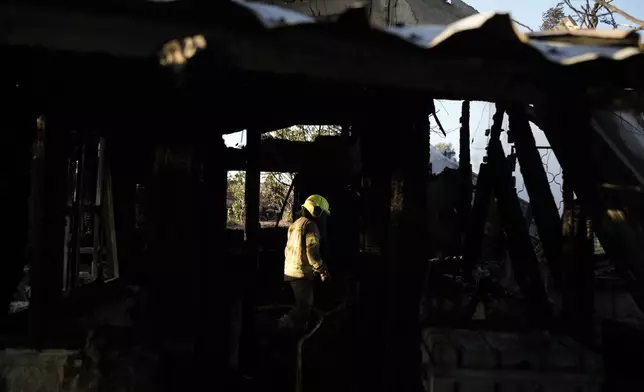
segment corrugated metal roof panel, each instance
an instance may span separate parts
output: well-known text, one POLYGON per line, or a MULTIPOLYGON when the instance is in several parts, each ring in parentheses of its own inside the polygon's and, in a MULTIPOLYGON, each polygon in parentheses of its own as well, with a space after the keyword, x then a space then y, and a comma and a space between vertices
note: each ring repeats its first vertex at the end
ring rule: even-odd
MULTIPOLYGON (((639 44, 639 37, 637 33, 612 30, 575 30, 567 32, 523 34, 513 23, 509 14, 502 12, 484 12, 464 18, 447 26, 423 25, 381 28, 385 32, 423 49, 432 49, 442 45, 446 45, 458 35, 478 35, 478 37, 471 36, 471 45, 480 45, 482 40, 488 43, 497 40, 504 42, 512 41, 522 43, 536 50, 550 61, 564 65, 568 65, 600 59, 622 60, 642 53, 639 44)), ((269 29, 316 23, 315 19, 277 6, 248 2, 241 0, 232 0, 237 4, 253 12, 264 27, 269 29)), ((467 45, 459 40, 464 50, 468 49, 467 45)))

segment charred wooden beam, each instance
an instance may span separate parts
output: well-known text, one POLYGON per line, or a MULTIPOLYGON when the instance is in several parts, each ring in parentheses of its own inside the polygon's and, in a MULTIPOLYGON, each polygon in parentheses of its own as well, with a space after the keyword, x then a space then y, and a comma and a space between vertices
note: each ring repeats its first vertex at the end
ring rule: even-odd
POLYGON ((492 140, 489 147, 490 157, 495 156, 493 164, 496 181, 494 190, 498 201, 499 212, 507 238, 508 249, 515 277, 525 297, 534 310, 534 320, 538 322, 545 322, 547 317, 551 316, 551 311, 543 282, 540 275, 538 263, 521 208, 515 188, 512 181, 511 169, 503 151, 500 140, 492 140))
POLYGON ((543 244, 550 271, 557 287, 561 287, 561 258, 562 240, 560 226, 559 212, 549 185, 548 178, 543 166, 525 110, 515 105, 509 111, 510 128, 514 135, 517 155, 526 188, 530 197, 530 204, 533 212, 533 216, 538 228, 539 237, 543 244))
POLYGON ((11 300, 23 275, 23 271, 27 262, 29 219, 30 174, 32 151, 32 147, 36 134, 36 116, 29 112, 25 95, 19 86, 0 83, 7 98, 8 106, 3 114, 3 139, 6 147, 1 164, 1 177, 3 185, 0 189, 2 199, 10 212, 6 214, 5 229, 1 242, 4 253, 3 261, 0 265, 0 320, 4 320, 11 300))
POLYGON ((563 305, 562 314, 570 333, 583 341, 591 341, 594 331, 594 284, 593 247, 592 236, 589 236, 591 228, 586 214, 574 197, 572 183, 564 177, 563 189, 564 197, 563 232, 564 244, 563 284, 562 289, 563 305))
POLYGON ((245 199, 245 226, 246 248, 251 264, 257 262, 256 258, 257 254, 259 222, 260 184, 260 172, 261 132, 248 130, 247 135, 247 145, 245 150, 246 160, 245 199))
POLYGON ((550 316, 550 310, 544 286, 539 273, 538 263, 521 208, 512 179, 511 170, 501 144, 500 136, 505 107, 497 104, 497 111, 494 116, 494 123, 491 131, 488 149, 488 159, 489 169, 494 179, 494 193, 498 201, 499 212, 507 238, 508 250, 517 282, 526 298, 535 311, 535 320, 543 320, 544 316, 550 316))
POLYGON ((48 330, 54 329, 50 323, 55 319, 62 294, 63 284, 63 272, 65 237, 65 212, 67 200, 67 191, 68 161, 67 157, 68 135, 64 119, 52 114, 43 118, 45 128, 42 143, 38 145, 34 163, 34 173, 32 189, 32 217, 31 240, 32 252, 30 257, 32 294, 30 305, 30 333, 36 345, 43 344, 48 330))
POLYGON ((74 149, 70 160, 75 167, 72 181, 73 187, 73 191, 72 206, 70 215, 70 230, 71 238, 69 243, 65 269, 65 290, 73 290, 78 286, 79 280, 80 251, 84 210, 83 206, 84 202, 85 177, 85 156, 86 146, 84 134, 75 134, 73 139, 74 149))
POLYGON ((538 113, 542 123, 542 127, 568 179, 572 184, 582 206, 590 216, 597 235, 608 255, 614 262, 623 279, 627 282, 632 295, 640 309, 644 309, 644 262, 641 256, 644 252, 644 230, 639 222, 639 217, 631 213, 636 207, 636 202, 617 191, 603 188, 602 183, 609 182, 618 185, 629 178, 622 175, 627 171, 619 165, 614 152, 605 147, 605 143, 590 126, 591 114, 583 97, 572 95, 555 100, 540 108, 538 113), (590 155, 588 150, 574 147, 580 140, 584 140, 592 149, 590 155), (600 159, 597 152, 601 153, 602 165, 591 165, 588 160, 600 159))
POLYGON ((370 116, 355 127, 360 139, 363 167, 362 197, 363 249, 361 256, 363 266, 359 315, 359 325, 355 332, 358 346, 356 363, 360 364, 359 378, 361 389, 377 391, 402 390, 416 390, 420 388, 417 371, 420 358, 416 340, 419 332, 418 312, 423 273, 430 249, 424 219, 427 207, 426 188, 428 177, 429 126, 426 112, 422 108, 396 107, 387 107, 387 115, 376 118, 370 116), (391 137, 390 129, 397 129, 395 136, 391 137))
MULTIPOLYGON (((237 301, 236 295, 240 290, 234 290, 239 283, 227 278, 236 274, 229 262, 224 239, 227 215, 226 195, 227 187, 227 172, 224 152, 226 147, 222 138, 213 144, 207 143, 205 147, 198 149, 200 160, 203 164, 201 193, 197 200, 201 207, 202 217, 199 222, 200 255, 199 274, 199 341, 197 348, 200 382, 211 383, 216 379, 217 386, 226 381, 229 374, 237 370, 232 368, 231 348, 237 347, 230 342, 238 342, 239 336, 234 334, 233 324, 235 312, 233 308, 237 301), (219 284, 212 284, 215 278, 219 284)), ((229 386, 221 385, 225 390, 229 386)))
POLYGON ((417 342, 417 337, 420 332, 418 312, 423 281, 429 256, 431 238, 428 238, 426 221, 427 211, 427 191, 429 152, 429 125, 426 114, 419 107, 414 110, 399 117, 406 119, 398 124, 399 133, 391 151, 398 156, 398 162, 391 179, 390 215, 387 236, 387 249, 389 280, 387 291, 388 301, 387 339, 389 348, 385 351, 386 358, 385 391, 420 390, 420 378, 418 372, 420 361, 420 352, 417 342))
POLYGON ((199 183, 199 164, 193 148, 189 145, 157 146, 151 183, 146 192, 147 204, 148 256, 146 260, 152 294, 157 299, 151 306, 150 322, 159 324, 152 329, 157 335, 153 337, 161 342, 176 344, 194 336, 194 324, 196 320, 196 293, 194 289, 198 275, 197 265, 199 256, 198 241, 198 224, 201 212, 196 201, 199 183), (168 309, 172 309, 172 317, 167 317, 168 309))
POLYGON ((385 249, 387 226, 381 223, 389 221, 392 166, 387 164, 395 160, 387 149, 381 135, 386 135, 393 125, 369 115, 354 126, 359 136, 363 167, 361 188, 360 192, 362 201, 360 210, 361 234, 360 273, 361 281, 360 298, 358 310, 358 326, 355 330, 354 338, 357 343, 356 356, 356 363, 360 364, 357 377, 363 390, 381 390, 383 383, 385 349, 386 345, 384 316, 382 309, 386 302, 387 260, 385 256, 385 249), (387 161, 380 159, 384 154, 389 157, 387 161))
POLYGON ((245 242, 244 246, 245 272, 245 288, 243 301, 240 355, 240 365, 248 369, 255 366, 252 340, 254 326, 256 299, 256 282, 258 272, 259 238, 260 223, 259 218, 260 196, 260 165, 261 143, 261 132, 257 129, 247 130, 247 145, 245 150, 246 158, 245 199, 245 242))
MULTIPOLYGON (((474 201, 469 226, 465 238, 464 261, 464 267, 470 271, 480 259, 484 230, 487 217, 496 175, 490 161, 481 163, 479 170, 474 201)), ((505 111, 503 107, 497 105, 497 111, 494 116, 490 142, 500 137, 502 122, 505 111)), ((466 274, 469 278, 470 274, 466 274)))
MULTIPOLYGON (((464 233, 467 227, 469 220, 470 211, 472 207, 472 172, 470 148, 470 101, 464 101, 462 107, 460 136, 459 153, 460 191, 460 205, 459 209, 460 229, 460 233, 464 233)), ((459 245, 463 246, 463 241, 459 237, 459 245)))

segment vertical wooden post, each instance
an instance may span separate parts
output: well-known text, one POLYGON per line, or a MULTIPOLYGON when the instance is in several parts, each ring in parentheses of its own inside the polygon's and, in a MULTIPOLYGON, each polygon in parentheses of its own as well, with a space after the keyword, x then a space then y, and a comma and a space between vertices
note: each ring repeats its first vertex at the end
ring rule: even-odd
POLYGON ((547 176, 545 172, 524 108, 513 106, 509 112, 510 127, 514 135, 517 154, 524 182, 530 198, 530 203, 541 240, 543 244, 550 271, 557 287, 561 287, 561 266, 562 238, 560 228, 559 212, 550 188, 547 176))
POLYGON ((258 130, 247 130, 246 161, 245 201, 245 210, 246 214, 245 225, 246 249, 248 253, 250 262, 256 265, 251 268, 256 268, 257 258, 257 252, 259 228, 259 207, 260 185, 260 160, 261 132, 258 130))
MULTIPOLYGON (((203 190, 200 194, 199 201, 202 211, 199 236, 200 240, 199 291, 200 316, 199 337, 197 349, 201 383, 210 383, 213 379, 225 383, 229 371, 238 369, 230 369, 229 358, 229 347, 236 347, 229 343, 235 337, 231 335, 232 314, 231 309, 231 293, 230 286, 238 282, 225 283, 232 276, 227 258, 226 245, 224 239, 227 215, 226 195, 227 185, 227 174, 224 156, 226 146, 222 138, 217 143, 199 151, 203 160, 203 190), (212 284, 215 280, 221 284, 212 284)), ((227 385, 219 385, 222 389, 228 389, 227 385)))
POLYGON ((576 225, 575 203, 572 182, 570 177, 564 172, 563 183, 563 204, 564 208, 563 212, 562 221, 563 245, 562 253, 562 279, 564 284, 562 291, 562 312, 563 318, 569 326, 570 331, 575 329, 573 321, 577 315, 576 307, 578 302, 578 280, 575 276, 575 235, 576 225))
POLYGON ((194 345, 198 341, 199 325, 200 270, 201 244, 200 223, 204 213, 201 208, 200 195, 202 168, 199 155, 193 146, 174 143, 170 146, 157 146, 151 185, 146 191, 148 219, 146 226, 149 234, 147 265, 146 269, 150 275, 150 313, 144 318, 151 335, 146 337, 153 341, 161 352, 167 368, 163 376, 167 389, 194 388, 194 367, 193 363, 194 345))
POLYGON ((7 209, 11 212, 6 213, 5 229, 1 243, 4 254, 3 261, 0 265, 0 321, 6 317, 10 303, 23 274, 23 270, 26 264, 27 246, 28 239, 30 174, 32 151, 32 144, 36 134, 36 117, 25 110, 29 105, 23 99, 23 94, 19 86, 8 86, 4 90, 9 105, 3 113, 3 122, 2 131, 5 148, 3 155, 0 193, 7 209))
MULTIPOLYGON (((483 162, 480 166, 476 187, 474 202, 472 209, 470 224, 465 235, 464 265, 466 269, 471 270, 481 257, 483 235, 490 205, 495 179, 494 169, 491 162, 483 162)), ((503 117, 505 112, 503 107, 497 106, 497 112, 495 113, 491 133, 490 144, 494 139, 498 140, 500 136, 503 117)), ((470 274, 466 273, 466 278, 471 279, 470 274)), ((488 158, 490 156, 488 150, 488 158)))
POLYGON ((37 345, 42 344, 48 329, 54 329, 50 323, 62 294, 63 284, 63 269, 65 240, 65 212, 67 197, 67 185, 68 164, 67 153, 68 133, 63 119, 54 115, 45 116, 44 151, 34 164, 42 175, 34 178, 35 183, 32 188, 33 224, 31 231, 31 241, 32 245, 31 268, 32 298, 30 304, 30 334, 37 345))
POLYGON ((74 184, 75 188, 71 214, 71 247, 67 262, 67 285, 66 289, 72 290, 78 286, 79 278, 80 252, 84 206, 83 193, 85 189, 85 163, 86 139, 84 135, 78 135, 77 154, 72 155, 76 163, 74 184))
MULTIPOLYGON (((469 214, 472 207, 472 172, 470 148, 470 101, 464 101, 462 105, 461 123, 459 147, 459 170, 461 179, 460 194, 460 232, 464 234, 469 218, 469 214)), ((462 241, 459 243, 462 245, 462 241)))
POLYGON ((196 234, 194 207, 195 179, 192 173, 196 168, 193 151, 189 146, 157 146, 152 181, 146 195, 148 202, 149 259, 146 267, 151 276, 152 289, 156 298, 152 318, 160 323, 157 329, 161 341, 173 341, 181 338, 191 320, 193 292, 194 250, 193 241, 196 234), (172 309, 173 317, 167 318, 168 309, 172 309))
POLYGON ((399 123, 398 140, 393 145, 392 152, 399 157, 391 182, 390 216, 388 229, 386 254, 388 258, 389 282, 387 290, 388 301, 387 318, 388 331, 387 336, 387 349, 385 353, 386 373, 386 391, 412 391, 421 389, 419 338, 420 334, 419 313, 421 292, 430 250, 426 221, 427 213, 427 187, 429 176, 429 125, 426 112, 419 108, 402 110, 404 114, 399 117, 406 120, 399 123))
POLYGON ((245 277, 240 283, 245 285, 242 314, 242 327, 240 347, 241 366, 248 368, 254 367, 254 362, 252 338, 254 331, 254 309, 256 305, 256 283, 259 258, 259 231, 260 227, 259 216, 260 190, 260 162, 261 132, 257 129, 247 130, 246 163, 245 198, 245 232, 244 257, 246 265, 244 269, 246 271, 245 277))
POLYGON ((385 138, 396 125, 392 118, 376 118, 369 115, 353 126, 359 136, 363 170, 361 196, 362 251, 360 255, 361 265, 359 269, 361 277, 360 297, 358 310, 359 318, 354 334, 357 343, 355 364, 358 364, 358 376, 361 390, 384 391, 385 351, 387 340, 385 330, 387 315, 385 311, 387 296, 386 288, 388 272, 385 252, 387 225, 382 223, 389 221, 390 212, 391 174, 394 163, 397 159, 397 151, 389 150, 385 138), (381 159, 385 155, 387 159, 381 159))
POLYGON ((594 272, 592 256, 593 250, 592 241, 589 237, 588 225, 589 221, 579 202, 574 199, 571 181, 564 177, 564 212, 563 219, 564 247, 563 292, 563 317, 572 336, 576 336, 583 341, 590 341, 593 335, 594 295, 594 272))

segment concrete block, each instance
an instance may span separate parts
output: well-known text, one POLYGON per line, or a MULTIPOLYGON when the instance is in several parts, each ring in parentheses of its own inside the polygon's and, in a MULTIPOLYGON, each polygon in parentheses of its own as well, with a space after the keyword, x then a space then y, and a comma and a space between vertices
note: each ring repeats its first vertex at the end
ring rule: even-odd
POLYGON ((542 355, 542 361, 541 368, 545 370, 580 372, 582 369, 582 364, 581 359, 578 353, 563 344, 557 340, 553 340, 549 344, 545 345, 541 353, 542 355))
POLYGON ((562 382, 558 383, 543 383, 542 392, 575 392, 579 391, 578 386, 573 383, 569 383, 562 382))
POLYGON ((482 332, 486 340, 500 355, 500 367, 503 369, 510 369, 533 370, 537 369, 540 365, 540 359, 538 353, 532 344, 527 344, 525 337, 520 335, 511 333, 489 332, 482 332))
POLYGON ((457 392, 455 380, 448 379, 436 378, 430 380, 430 387, 427 392, 457 392))
POLYGON ((477 380, 465 380, 459 383, 459 387, 458 392, 496 392, 494 380, 490 379, 490 380, 481 379, 477 380))
POLYGON ((435 365, 440 366, 454 367, 458 366, 458 348, 454 345, 448 332, 444 330, 436 328, 427 328, 422 333, 423 344, 428 349, 431 356, 435 362, 435 365))
POLYGON ((498 383, 498 392, 532 392, 540 390, 540 384, 536 381, 527 380, 525 381, 520 381, 509 380, 498 383))
POLYGON ((497 366, 499 354, 482 336, 480 332, 468 330, 456 330, 451 335, 454 342, 459 348, 461 356, 460 367, 475 369, 492 369, 497 366))
POLYGON ((458 367, 458 363, 459 353, 456 347, 449 343, 438 343, 434 345, 434 348, 431 354, 437 366, 443 366, 453 368, 458 367))

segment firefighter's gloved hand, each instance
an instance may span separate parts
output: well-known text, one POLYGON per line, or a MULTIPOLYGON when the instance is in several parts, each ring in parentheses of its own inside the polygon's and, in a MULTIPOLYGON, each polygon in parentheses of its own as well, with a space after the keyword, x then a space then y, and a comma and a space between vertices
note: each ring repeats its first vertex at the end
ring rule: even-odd
POLYGON ((330 281, 331 277, 329 272, 324 263, 320 268, 315 271, 314 272, 314 276, 319 276, 322 282, 330 281))

